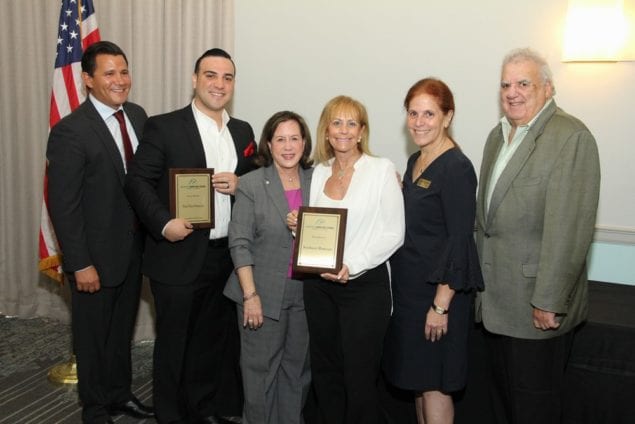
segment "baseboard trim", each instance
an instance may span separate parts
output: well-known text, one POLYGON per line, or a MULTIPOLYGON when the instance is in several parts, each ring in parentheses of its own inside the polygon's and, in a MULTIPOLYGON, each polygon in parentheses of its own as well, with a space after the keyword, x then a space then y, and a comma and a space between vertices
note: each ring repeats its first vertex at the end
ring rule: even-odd
POLYGON ((594 238, 594 242, 603 242, 630 245, 635 245, 635 228, 604 226, 597 226, 595 231, 594 238))

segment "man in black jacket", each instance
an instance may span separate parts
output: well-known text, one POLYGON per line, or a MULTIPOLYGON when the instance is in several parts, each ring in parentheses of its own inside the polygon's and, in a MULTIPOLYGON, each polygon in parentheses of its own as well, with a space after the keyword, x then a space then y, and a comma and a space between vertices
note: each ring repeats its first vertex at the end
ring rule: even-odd
POLYGON ((233 196, 240 176, 253 168, 252 158, 255 151, 254 134, 249 124, 229 116, 225 109, 234 92, 235 66, 229 54, 218 48, 207 51, 197 60, 192 78, 194 97, 192 103, 182 109, 148 119, 140 146, 126 181, 126 193, 148 232, 144 257, 143 271, 150 279, 155 302, 157 325, 154 358, 154 400, 158 422, 224 422, 222 416, 240 416, 242 412, 242 391, 238 366, 239 344, 235 305, 221 294, 233 267, 227 244, 227 232, 233 196), (186 219, 171 217, 169 203, 169 168, 214 168, 214 229, 195 229, 186 219))

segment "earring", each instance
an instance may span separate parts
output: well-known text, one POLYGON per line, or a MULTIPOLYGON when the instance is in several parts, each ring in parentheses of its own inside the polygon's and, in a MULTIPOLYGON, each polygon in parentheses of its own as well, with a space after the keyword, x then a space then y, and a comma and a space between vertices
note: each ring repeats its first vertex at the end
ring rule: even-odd
POLYGON ((361 141, 361 137, 359 138, 358 139, 358 143, 362 142, 361 141))

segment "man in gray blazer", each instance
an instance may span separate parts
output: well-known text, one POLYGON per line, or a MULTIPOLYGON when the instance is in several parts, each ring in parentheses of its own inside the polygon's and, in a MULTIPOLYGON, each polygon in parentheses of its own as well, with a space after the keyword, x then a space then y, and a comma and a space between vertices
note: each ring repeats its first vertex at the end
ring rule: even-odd
POLYGON ((574 330, 587 316, 587 283, 586 258, 593 236, 600 186, 600 168, 596 142, 584 123, 557 107, 552 97, 555 92, 550 69, 542 57, 530 49, 518 49, 509 53, 503 61, 500 94, 501 107, 505 115, 489 135, 484 149, 477 203, 477 240, 486 290, 477 297, 477 319, 482 319, 492 366, 492 397, 495 415, 499 423, 560 423, 563 378, 574 330))

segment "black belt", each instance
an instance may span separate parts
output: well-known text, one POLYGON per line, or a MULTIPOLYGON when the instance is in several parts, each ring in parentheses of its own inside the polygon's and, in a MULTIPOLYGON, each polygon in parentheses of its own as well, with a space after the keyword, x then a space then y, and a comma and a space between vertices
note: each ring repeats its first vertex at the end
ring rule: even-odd
POLYGON ((228 240, 227 236, 222 238, 212 239, 209 240, 208 246, 211 247, 228 247, 228 240))

